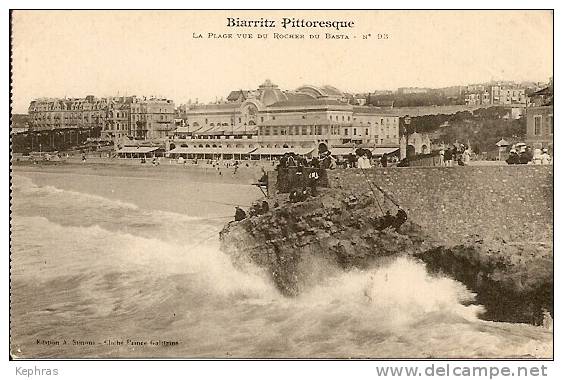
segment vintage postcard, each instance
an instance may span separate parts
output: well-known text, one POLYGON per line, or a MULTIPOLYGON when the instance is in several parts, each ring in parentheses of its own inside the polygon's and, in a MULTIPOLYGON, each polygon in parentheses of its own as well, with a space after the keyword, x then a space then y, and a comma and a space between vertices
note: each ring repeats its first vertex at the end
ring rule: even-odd
POLYGON ((170 359, 345 359, 552 359, 554 306, 553 227, 553 12, 549 10, 352 10, 348 11, 296 10, 11 10, 11 92, 10 353, 12 359, 170 359))

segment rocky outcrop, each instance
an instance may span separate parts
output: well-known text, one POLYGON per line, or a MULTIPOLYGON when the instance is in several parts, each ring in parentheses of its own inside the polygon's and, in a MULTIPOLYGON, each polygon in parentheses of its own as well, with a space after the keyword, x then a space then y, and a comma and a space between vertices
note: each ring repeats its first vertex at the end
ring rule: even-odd
POLYGON ((401 254, 410 254, 419 253, 432 247, 429 243, 430 237, 425 235, 415 224, 407 222, 397 232, 390 228, 380 232, 376 229, 377 219, 381 212, 376 212, 374 199, 367 195, 353 196, 337 190, 329 190, 318 196, 299 203, 290 203, 281 198, 277 200, 281 205, 268 213, 228 224, 221 233, 222 250, 228 253, 239 263, 249 260, 268 270, 279 289, 285 294, 294 295, 310 283, 317 281, 319 276, 326 276, 332 268, 360 268, 376 265, 378 261, 401 254))
POLYGON ((512 243, 501 240, 485 241, 476 237, 453 247, 440 247, 414 255, 425 262, 431 272, 443 273, 463 283, 476 294, 476 299, 479 304, 485 305, 486 309, 483 318, 497 321, 518 322, 525 322, 539 325, 543 323, 546 311, 554 316, 553 283, 553 263, 552 248, 549 244, 535 243, 512 243))
POLYGON ((250 261, 267 270, 282 293, 293 295, 337 270, 375 266, 403 254, 421 259, 430 271, 446 274, 463 283, 476 294, 476 302, 485 306, 487 319, 517 322, 540 323, 546 310, 553 314, 553 256, 551 216, 552 212, 552 169, 527 166, 517 169, 504 167, 458 168, 400 168, 371 170, 368 174, 355 170, 329 172, 330 189, 321 189, 319 196, 299 203, 287 203, 287 193, 273 196, 270 203, 278 202, 280 206, 265 214, 228 224, 221 233, 222 248, 240 264, 250 261), (405 207, 410 219, 396 231, 390 228, 380 231, 375 226, 384 209, 397 210, 377 192, 372 190, 375 183, 405 207))

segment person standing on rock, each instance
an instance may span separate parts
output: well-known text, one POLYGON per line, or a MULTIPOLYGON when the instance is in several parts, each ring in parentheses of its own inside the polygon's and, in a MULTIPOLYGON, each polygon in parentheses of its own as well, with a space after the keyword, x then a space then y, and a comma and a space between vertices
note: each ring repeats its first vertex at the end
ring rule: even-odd
POLYGON ((371 168, 371 165, 365 153, 358 158, 358 168, 363 169, 367 169, 371 168))
POLYGON ((299 188, 304 186, 305 184, 304 175, 303 171, 304 169, 302 165, 299 165, 296 170, 295 174, 292 178, 291 177, 290 188, 299 188))
POLYGON ((388 154, 384 153, 381 158, 381 166, 383 167, 387 167, 388 163, 387 155, 388 154))
POLYGON ((453 153, 451 149, 451 148, 448 147, 445 152, 444 155, 445 166, 447 167, 452 166, 453 153))
POLYGON ((445 151, 443 147, 441 147, 439 153, 439 166, 445 166, 445 151))
POLYGON ((549 165, 551 162, 551 157, 549 154, 547 149, 545 148, 544 148, 541 155, 540 154, 541 160, 541 164, 544 165, 549 165))
POLYGON ((317 188, 319 177, 319 175, 316 168, 312 168, 312 169, 309 174, 309 185, 311 188, 311 195, 314 197, 318 196, 317 195, 317 188))

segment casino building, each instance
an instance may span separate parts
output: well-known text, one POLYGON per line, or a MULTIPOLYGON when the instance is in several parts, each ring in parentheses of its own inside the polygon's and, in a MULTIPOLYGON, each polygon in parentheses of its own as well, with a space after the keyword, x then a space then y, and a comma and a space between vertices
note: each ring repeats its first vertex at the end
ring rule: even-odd
POLYGON ((273 158, 289 151, 305 155, 317 155, 319 150, 327 148, 335 155, 346 155, 359 146, 371 149, 376 154, 395 151, 399 148, 399 116, 390 109, 362 106, 354 106, 348 103, 346 94, 331 86, 315 86, 305 85, 291 91, 281 89, 267 79, 256 91, 240 90, 232 91, 228 96, 226 102, 218 104, 196 104, 181 106, 178 116, 184 120, 184 126, 177 129, 173 139, 170 143, 170 153, 188 156, 215 156, 222 154, 222 158, 273 158))

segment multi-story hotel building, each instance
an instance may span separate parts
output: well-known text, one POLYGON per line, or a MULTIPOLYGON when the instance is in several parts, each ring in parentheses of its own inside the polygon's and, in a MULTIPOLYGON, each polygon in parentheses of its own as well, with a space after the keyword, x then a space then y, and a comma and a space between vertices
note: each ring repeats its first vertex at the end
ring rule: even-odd
POLYGON ((171 137, 175 129, 175 106, 172 100, 157 98, 144 98, 140 99, 135 97, 130 104, 130 134, 133 138, 140 139, 161 139, 171 137))
POLYGON ((390 110, 363 106, 354 106, 348 103, 345 94, 331 86, 303 86, 293 91, 284 91, 267 79, 256 91, 232 91, 228 98, 236 100, 221 104, 191 105, 179 114, 185 121, 184 134, 176 132, 178 139, 173 143, 189 149, 183 151, 196 152, 197 148, 226 149, 243 151, 268 152, 274 155, 291 149, 302 154, 316 154, 319 148, 338 149, 347 146, 391 147, 399 148, 399 116, 390 110))
POLYGON ((525 89, 517 86, 493 85, 469 85, 465 94, 465 101, 466 105, 499 105, 525 107, 527 103, 527 97, 525 93, 525 89))
POLYGON ((108 105, 110 101, 108 98, 99 99, 92 96, 88 96, 85 98, 64 99, 54 98, 42 98, 31 101, 28 109, 30 129, 35 130, 46 130, 66 128, 86 128, 103 127, 106 116, 108 105))
POLYGON ((165 138, 173 133, 175 108, 171 100, 155 98, 139 98, 135 96, 99 98, 88 96, 84 98, 44 98, 31 101, 28 111, 30 130, 48 130, 70 128, 88 129, 93 128, 100 128, 102 138, 109 139, 148 139, 165 138))

